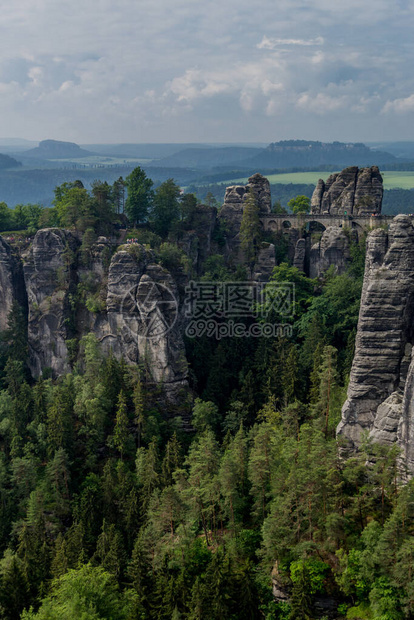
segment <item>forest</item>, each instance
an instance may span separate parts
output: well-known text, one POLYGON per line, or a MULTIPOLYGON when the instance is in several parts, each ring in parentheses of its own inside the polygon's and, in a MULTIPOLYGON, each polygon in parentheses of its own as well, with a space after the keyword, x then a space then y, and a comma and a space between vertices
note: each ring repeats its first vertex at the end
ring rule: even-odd
MULTIPOLYGON (((31 378, 28 367, 27 315, 15 302, 0 340, 0 617, 6 620, 156 620, 309 620, 313 619, 408 620, 414 617, 414 483, 402 484, 398 449, 373 444, 367 439, 359 452, 351 455, 334 435, 345 396, 353 355, 365 261, 365 240, 352 238, 350 267, 342 276, 329 269, 322 279, 310 279, 288 262, 282 238, 276 239, 278 260, 269 283, 294 283, 296 296, 291 338, 185 338, 191 385, 191 429, 182 424, 183 411, 167 412, 142 365, 131 366, 111 354, 104 357, 92 332, 79 340, 79 354, 71 372, 54 380, 46 368, 38 381, 31 378)), ((79 183, 66 183, 56 188, 54 206, 45 210, 30 204, 12 212, 4 205, 0 212, 0 229, 30 236, 43 226, 69 227, 83 234, 80 259, 86 261, 96 235, 110 234, 126 223, 132 236, 151 247, 159 261, 179 280, 190 277, 192 266, 176 242, 182 230, 189 228, 198 201, 193 194, 183 194, 172 178, 156 187, 139 167, 124 180, 111 184, 96 182, 90 192, 79 183)), ((230 266, 220 253, 208 257, 200 281, 246 281, 249 264, 230 266)), ((242 243, 254 254, 254 225, 246 220, 242 224, 242 243)), ((270 307, 265 319, 277 324, 283 319, 270 307)))

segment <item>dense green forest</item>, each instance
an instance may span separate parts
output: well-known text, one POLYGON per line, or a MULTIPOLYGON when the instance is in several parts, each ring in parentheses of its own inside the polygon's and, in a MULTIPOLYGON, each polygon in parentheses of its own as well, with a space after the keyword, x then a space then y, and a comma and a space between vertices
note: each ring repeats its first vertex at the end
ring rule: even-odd
MULTIPOLYGON (((321 280, 312 280, 287 263, 283 251, 269 283, 294 282, 297 297, 291 338, 186 338, 193 397, 191 431, 185 430, 178 410, 167 416, 156 389, 148 384, 144 367, 132 367, 110 355, 104 359, 93 333, 79 342, 81 354, 71 373, 54 381, 46 370, 38 381, 31 380, 27 366, 26 319, 24 310, 15 304, 0 342, 0 547, 0 617, 9 620, 100 620, 245 620, 309 620, 313 618, 357 618, 368 620, 400 620, 414 618, 414 484, 399 485, 398 451, 366 442, 359 453, 346 457, 335 437, 352 361, 364 266, 364 238, 351 244, 352 262, 347 273, 338 276, 330 269, 321 280)), ((182 196, 172 178, 157 188, 139 169, 123 183, 97 183, 90 193, 78 182, 56 187, 54 208, 48 210, 22 209, 21 227, 27 235, 41 225, 70 226, 84 233, 81 251, 84 258, 95 235, 110 231, 125 209, 130 225, 147 222, 139 232, 154 249, 159 260, 183 277, 190 268, 175 243, 180 227, 187 226, 197 202, 192 194, 182 196)), ((220 254, 208 258, 202 280, 244 280, 243 269, 230 270, 220 254)), ((270 308, 265 320, 279 323, 282 319, 270 308)))

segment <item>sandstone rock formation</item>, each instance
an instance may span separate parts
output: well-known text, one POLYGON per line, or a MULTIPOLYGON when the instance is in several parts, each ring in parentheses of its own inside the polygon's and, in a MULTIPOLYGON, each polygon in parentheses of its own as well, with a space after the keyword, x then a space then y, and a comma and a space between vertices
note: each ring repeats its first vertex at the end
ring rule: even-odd
MULTIPOLYGON (((182 337, 177 287, 170 273, 154 262, 154 253, 139 245, 121 246, 113 256, 108 269, 106 262, 111 252, 109 240, 101 236, 92 248, 88 266, 78 263, 80 242, 71 232, 59 229, 45 229, 38 232, 24 259, 24 276, 28 299, 28 333, 30 370, 36 378, 49 367, 55 377, 70 371, 67 340, 77 338, 93 331, 105 352, 112 350, 117 359, 122 357, 129 363, 139 363, 145 367, 151 382, 162 388, 168 399, 175 400, 181 389, 187 387, 187 365, 182 337), (103 307, 89 310, 79 302, 79 286, 99 287, 95 295, 101 299, 103 307)), ((13 299, 11 282, 12 262, 5 246, 3 266, 0 262, 0 276, 5 282, 2 293, 6 300, 13 299)))
POLYGON ((347 439, 351 447, 358 447, 361 443, 364 431, 369 432, 374 440, 384 443, 397 442, 403 450, 406 462, 414 474, 414 440, 412 395, 414 387, 414 366, 411 361, 411 350, 414 339, 413 327, 414 305, 414 229, 408 216, 400 215, 393 220, 389 231, 377 229, 368 234, 366 261, 355 353, 351 373, 347 399, 342 410, 342 419, 337 430, 339 436, 347 439))
POLYGON ((225 226, 229 252, 237 253, 239 245, 238 237, 243 213, 244 202, 249 191, 253 192, 257 199, 259 210, 261 214, 269 214, 271 211, 271 200, 270 185, 268 179, 258 173, 250 177, 247 185, 227 186, 223 205, 219 213, 219 219, 223 222, 225 226))
POLYGON ((27 303, 27 298, 23 278, 22 267, 17 257, 13 255, 10 245, 0 236, 0 331, 6 330, 8 323, 8 317, 13 305, 13 301, 17 300, 21 306, 25 307, 27 303))
POLYGON ((359 168, 354 166, 345 169, 339 173, 332 174, 325 183, 321 178, 318 182, 311 200, 311 213, 316 214, 327 214, 336 215, 340 214, 355 215, 381 214, 383 192, 382 177, 377 166, 373 166, 369 168, 359 168))
POLYGON ((322 234, 320 240, 311 247, 309 261, 309 277, 314 278, 322 276, 332 264, 334 266, 337 274, 341 274, 345 272, 350 262, 350 240, 342 228, 335 226, 327 228, 322 234))
POLYGON ((295 252, 294 256, 293 265, 295 267, 301 271, 305 270, 306 246, 306 242, 304 238, 302 238, 297 241, 295 248, 295 252))
POLYGON ((146 367, 154 383, 161 384, 168 395, 172 397, 179 390, 187 385, 187 367, 181 330, 178 293, 176 285, 169 272, 153 262, 152 252, 148 253, 143 246, 132 246, 133 252, 121 248, 113 257, 109 268, 107 300, 107 321, 100 326, 101 334, 100 339, 106 349, 112 348, 116 357, 123 357, 131 363, 142 362, 146 367))
POLYGON ((275 245, 268 243, 263 243, 258 255, 256 263, 254 267, 253 274, 253 280, 257 281, 266 282, 269 280, 273 270, 276 264, 275 259, 275 245))
POLYGON ((54 377, 70 371, 66 341, 74 336, 73 313, 70 295, 74 293, 75 277, 73 269, 73 260, 80 242, 68 231, 57 229, 45 229, 38 232, 24 259, 24 273, 28 302, 28 323, 29 367, 34 377, 38 377, 44 369, 50 368, 54 377))

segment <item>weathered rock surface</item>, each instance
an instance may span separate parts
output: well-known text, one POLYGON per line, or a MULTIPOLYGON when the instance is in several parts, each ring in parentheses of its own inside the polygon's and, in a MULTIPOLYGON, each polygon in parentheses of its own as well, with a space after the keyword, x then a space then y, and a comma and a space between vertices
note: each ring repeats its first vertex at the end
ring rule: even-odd
POLYGON ((313 194, 311 201, 311 213, 316 214, 330 214, 335 215, 347 213, 347 215, 361 215, 380 214, 382 205, 383 189, 382 177, 377 166, 366 168, 360 168, 353 166, 331 175, 326 182, 319 180, 313 194))
POLYGON ((23 278, 23 273, 21 264, 13 254, 10 246, 0 235, 0 331, 6 330, 8 323, 8 317, 14 301, 18 301, 21 306, 25 307, 27 302, 26 293, 23 278))
POLYGON ((133 246, 135 251, 120 250, 113 256, 108 275, 107 312, 107 324, 101 325, 102 335, 100 339, 106 348, 112 348, 116 357, 123 357, 131 363, 143 362, 146 367, 154 383, 162 384, 167 394, 172 395, 179 389, 187 385, 187 366, 180 322, 178 290, 170 273, 158 265, 151 262, 152 254, 146 252, 144 246, 133 246))
POLYGON ((322 276, 332 264, 334 266, 337 274, 341 274, 345 272, 351 260, 349 238, 341 227, 332 226, 327 228, 322 234, 320 240, 311 247, 309 262, 309 277, 314 278, 322 276))
POLYGON ((408 462, 412 464, 414 453, 412 421, 412 392, 414 384, 414 371, 412 364, 407 372, 413 338, 414 294, 414 230, 409 217, 400 215, 393 219, 389 232, 379 229, 370 232, 367 241, 367 253, 355 353, 351 373, 347 399, 342 410, 342 419, 337 429, 338 435, 347 439, 352 447, 360 446, 364 430, 370 432, 374 440, 389 444, 396 440, 403 449, 408 462))
MULTIPOLYGON (((106 354, 111 350, 118 359, 122 357, 130 364, 141 363, 146 369, 150 382, 162 388, 168 399, 175 400, 180 390, 187 387, 187 365, 180 321, 178 292, 176 284, 170 273, 154 262, 153 252, 139 245, 123 246, 114 254, 108 266, 111 250, 109 241, 101 236, 92 248, 88 265, 78 263, 78 251, 81 243, 71 232, 58 229, 46 229, 38 232, 24 259, 24 275, 28 299, 29 366, 34 377, 38 377, 44 369, 50 368, 55 377, 70 371, 67 341, 93 331, 106 354), (93 290, 103 306, 93 311, 75 301, 78 284, 93 290)), ((0 278, 9 276, 9 271, 0 264, 0 278)), ((10 287, 5 286, 2 293, 8 293, 10 287)))
POLYGON ((69 231, 51 228, 39 231, 25 257, 24 273, 28 302, 28 326, 29 366, 33 376, 38 377, 44 369, 50 368, 54 377, 70 371, 66 341, 73 336, 73 325, 71 330, 70 320, 73 316, 70 295, 73 291, 74 282, 73 261, 79 242, 69 231))
POLYGON ((269 180, 257 172, 249 178, 247 185, 227 186, 223 205, 218 214, 219 219, 224 225, 226 232, 227 256, 233 256, 236 262, 241 262, 243 257, 240 252, 240 246, 239 235, 243 214, 244 203, 249 192, 252 191, 256 197, 260 213, 264 215, 271 213, 271 196, 269 180))
POLYGON ((295 267, 301 271, 304 271, 305 267, 306 247, 306 242, 304 238, 302 238, 297 241, 295 248, 295 252, 294 256, 293 265, 295 267))
POLYGON ((253 279, 257 281, 265 282, 269 280, 276 263, 275 260, 275 247, 273 244, 263 243, 261 248, 254 268, 253 279))

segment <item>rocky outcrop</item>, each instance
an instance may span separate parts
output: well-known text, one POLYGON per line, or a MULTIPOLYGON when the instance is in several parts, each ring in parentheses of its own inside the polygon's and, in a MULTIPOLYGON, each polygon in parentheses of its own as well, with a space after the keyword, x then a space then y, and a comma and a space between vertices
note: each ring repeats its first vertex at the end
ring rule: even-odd
POLYGON ((66 341, 74 336, 74 316, 71 296, 74 292, 75 276, 73 269, 73 261, 80 242, 69 231, 53 228, 39 231, 24 258, 24 273, 28 302, 28 328, 29 366, 33 376, 37 377, 46 369, 51 369, 53 377, 70 371, 66 341))
POLYGON ((0 331, 6 330, 8 323, 8 317, 14 301, 18 301, 19 305, 25 308, 27 303, 26 293, 23 278, 22 266, 17 257, 12 252, 10 245, 0 236, 0 331))
POLYGON ((311 246, 309 262, 309 277, 314 278, 322 276, 332 264, 337 274, 341 274, 345 272, 350 263, 351 258, 350 253, 350 243, 349 236, 345 233, 343 228, 333 226, 327 228, 322 234, 320 240, 311 246))
MULTIPOLYGON (((112 251, 108 238, 100 237, 90 250, 87 262, 83 259, 79 262, 80 241, 69 231, 57 229, 46 229, 38 232, 24 259, 24 276, 28 299, 28 324, 29 366, 34 377, 38 377, 46 368, 50 368, 54 378, 71 370, 67 340, 80 338, 87 333, 93 332, 106 353, 112 352, 119 359, 123 358, 129 363, 143 365, 150 383, 160 387, 169 401, 176 401, 180 390, 187 387, 187 366, 180 322, 179 297, 176 284, 170 273, 155 262, 153 252, 139 245, 123 246, 110 258, 112 251), (80 303, 82 291, 87 291, 86 298, 80 303), (92 295, 93 303, 88 303, 88 295, 92 295)), ((4 266, 2 275, 10 273, 4 266)))
POLYGON ((400 214, 393 221, 388 232, 377 228, 368 235, 366 261, 355 353, 351 373, 347 399, 342 410, 342 419, 337 430, 339 436, 347 440, 350 447, 358 447, 361 443, 364 431, 369 432, 374 440, 389 444, 396 441, 402 448, 408 463, 413 465, 414 449, 412 415, 412 392, 414 388, 414 370, 412 362, 409 368, 413 339, 414 293, 414 230, 409 217, 400 214))
POLYGON ((360 168, 353 166, 331 175, 326 182, 319 180, 313 194, 311 201, 311 210, 312 214, 351 215, 361 215, 380 214, 382 205, 383 189, 382 177, 377 166, 366 168, 360 168))
POLYGON ((256 173, 248 179, 248 185, 227 186, 223 205, 219 213, 219 219, 224 226, 226 231, 227 249, 228 254, 233 254, 240 261, 242 256, 238 256, 239 252, 239 234, 243 213, 244 203, 249 192, 252 191, 256 198, 260 213, 264 215, 271 213, 271 200, 270 185, 268 179, 258 173, 256 173))
POLYGON ((273 269, 276 265, 275 258, 275 245, 268 243, 263 243, 258 255, 254 268, 253 273, 253 280, 263 282, 267 282, 272 274, 273 269))
POLYGON ((297 241, 295 248, 295 251, 293 263, 293 266, 303 272, 305 268, 306 248, 306 242, 304 238, 302 238, 297 241))
POLYGON ((113 256, 108 274, 107 305, 106 321, 100 326, 100 340, 107 350, 112 349, 117 357, 123 357, 130 363, 143 363, 154 383, 162 385, 168 396, 172 397, 181 389, 187 386, 187 368, 180 319, 178 291, 175 282, 169 272, 153 262, 152 252, 147 252, 143 246, 134 245, 126 249, 121 249, 113 256))

